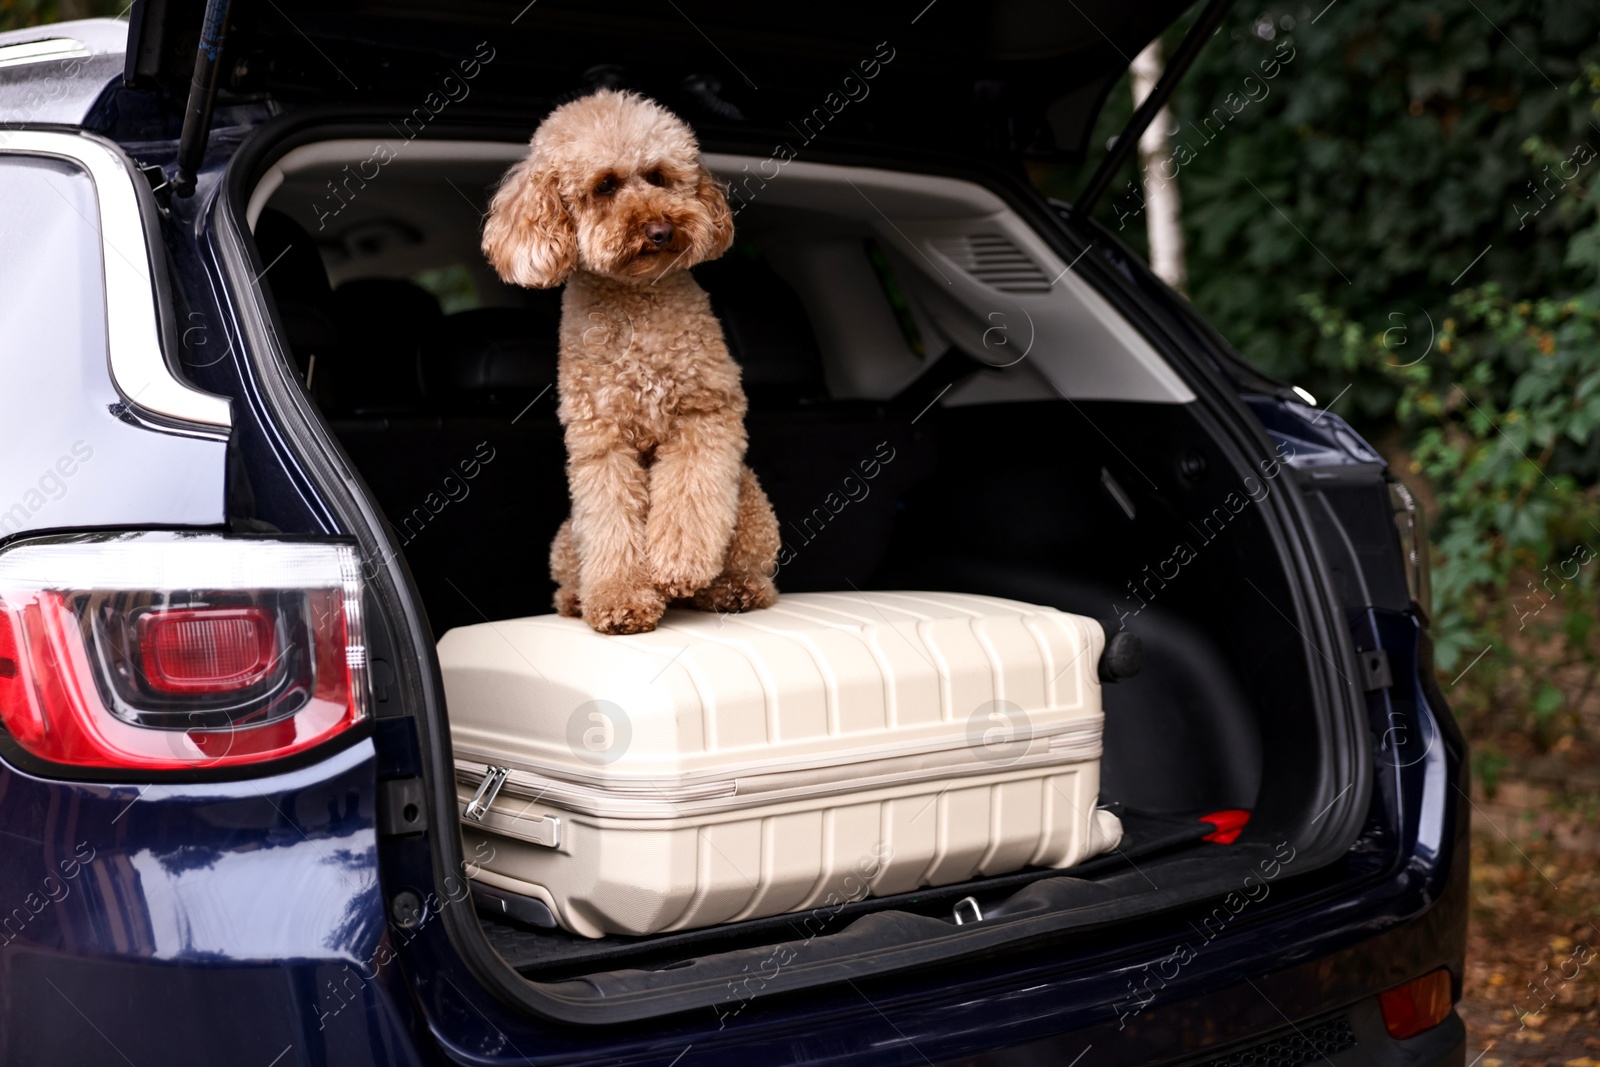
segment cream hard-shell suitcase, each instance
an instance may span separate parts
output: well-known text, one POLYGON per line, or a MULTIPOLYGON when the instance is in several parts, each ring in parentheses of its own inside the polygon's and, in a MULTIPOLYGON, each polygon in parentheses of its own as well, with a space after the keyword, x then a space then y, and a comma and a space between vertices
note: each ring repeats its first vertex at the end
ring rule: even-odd
POLYGON ((672 609, 652 634, 603 637, 577 619, 543 616, 456 628, 438 642, 454 745, 466 850, 474 876, 492 890, 542 901, 562 928, 590 937, 681 930, 807 909, 825 902, 904 892, 1037 866, 1063 868, 1118 845, 1122 828, 1113 814, 1097 809, 1103 714, 1097 665, 1106 636, 1096 621, 1049 608, 986 596, 924 592, 785 594, 774 608, 727 616, 672 609))

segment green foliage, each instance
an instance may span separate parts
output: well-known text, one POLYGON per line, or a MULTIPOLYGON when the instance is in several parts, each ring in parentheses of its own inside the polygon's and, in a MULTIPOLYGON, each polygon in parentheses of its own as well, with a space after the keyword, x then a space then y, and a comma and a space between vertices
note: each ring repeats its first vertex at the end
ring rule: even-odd
MULTIPOLYGON (((1395 391, 1394 411, 1413 455, 1411 468, 1434 490, 1438 662, 1445 673, 1487 649, 1472 683, 1453 694, 1464 711, 1486 728, 1522 728, 1543 744, 1583 727, 1581 711, 1594 689, 1600 665, 1593 629, 1597 593, 1600 493, 1600 294, 1599 137, 1574 136, 1563 142, 1537 134, 1520 139, 1517 151, 1540 176, 1530 195, 1514 202, 1519 227, 1511 236, 1528 244, 1532 278, 1490 282, 1450 294, 1437 334, 1425 312, 1435 350, 1418 349, 1411 329, 1363 330, 1344 309, 1314 291, 1299 301, 1322 339, 1321 353, 1358 381, 1382 381, 1395 391)), ((1590 63, 1568 89, 1562 108, 1590 124, 1600 112, 1600 67, 1590 63)))
POLYGON ((0 31, 22 28, 63 20, 96 17, 120 17, 127 15, 129 4, 115 0, 0 0, 0 31))
MULTIPOLYGON (((1318 395, 1363 431, 1387 441, 1404 475, 1419 482, 1433 521, 1438 658, 1451 698, 1463 711, 1528 728, 1544 740, 1575 724, 1575 711, 1595 691, 1595 564, 1576 564, 1600 549, 1596 486, 1600 476, 1600 7, 1563 0, 1451 0, 1395 5, 1376 0, 1292 2, 1235 9, 1174 96, 1174 149, 1188 251, 1189 297, 1253 363, 1318 395)), ((1138 251, 1145 245, 1137 198, 1126 195, 1098 205, 1095 217, 1138 251)), ((1124 79, 1096 129, 1090 167, 1132 112, 1124 79)), ((1089 166, 1037 175, 1043 189, 1070 201, 1089 166)), ((1131 163, 1111 186, 1126 194, 1137 173, 1131 163)), ((1179 25, 1166 37, 1169 55, 1186 26, 1179 25)))
MULTIPOLYGON (((1447 678, 1460 669, 1474 683, 1452 693, 1464 712, 1494 716, 1546 740, 1579 725, 1575 711, 1593 687, 1600 661, 1592 636, 1596 599, 1600 592, 1600 491, 1590 479, 1554 469, 1563 453, 1587 458, 1600 433, 1600 310, 1589 297, 1511 301, 1494 283, 1453 296, 1433 353, 1401 362, 1385 333, 1370 333, 1311 293, 1300 301, 1326 341, 1338 348, 1343 364, 1387 379, 1397 392, 1396 413, 1412 444, 1411 472, 1422 475, 1434 496, 1434 636, 1439 667, 1447 678)), ((1563 466, 1593 469, 1587 462, 1570 461, 1563 466)))
POLYGON ((1472 751, 1472 768, 1473 778, 1482 783, 1486 796, 1492 800, 1496 794, 1502 772, 1510 761, 1491 746, 1479 746, 1472 751))
POLYGON ((470 270, 463 264, 455 264, 445 267, 422 271, 409 279, 432 294, 440 303, 442 311, 447 315, 480 307, 481 300, 476 283, 470 270))
POLYGON ((57 20, 56 5, 52 0, 0 0, 0 30, 22 28, 57 20))
MULTIPOLYGON (((1172 141, 1193 151, 1178 169, 1193 302, 1256 364, 1331 398, 1349 383, 1338 347, 1327 344, 1297 307, 1297 296, 1308 291, 1370 326, 1393 327, 1395 311, 1414 330, 1446 303, 1458 276, 1469 286, 1495 281, 1516 297, 1571 291, 1578 268, 1600 267, 1600 242, 1592 239, 1568 256, 1568 240, 1593 214, 1591 203, 1538 212, 1537 182, 1580 142, 1600 147, 1591 98, 1568 90, 1588 65, 1600 61, 1600 11, 1564 0, 1457 0, 1396 6, 1379 0, 1339 0, 1324 12, 1298 3, 1236 9, 1181 85, 1172 105, 1178 129, 1172 141), (1261 64, 1275 62, 1276 74, 1268 78, 1261 64)), ((1356 419, 1387 419, 1395 393, 1380 376, 1366 374, 1346 401, 1356 419)), ((1125 82, 1114 90, 1095 136, 1092 159, 1132 112, 1125 82)), ((1125 215, 1133 201, 1107 199, 1095 216, 1139 248, 1143 220, 1125 215)), ((1070 200, 1086 172, 1058 171, 1044 180, 1049 191, 1070 200)), ((1123 194, 1136 173, 1131 163, 1112 185, 1123 194)), ((1600 166, 1589 165, 1577 177, 1586 186, 1600 166)), ((1181 24, 1168 36, 1169 50, 1185 28, 1181 24)))

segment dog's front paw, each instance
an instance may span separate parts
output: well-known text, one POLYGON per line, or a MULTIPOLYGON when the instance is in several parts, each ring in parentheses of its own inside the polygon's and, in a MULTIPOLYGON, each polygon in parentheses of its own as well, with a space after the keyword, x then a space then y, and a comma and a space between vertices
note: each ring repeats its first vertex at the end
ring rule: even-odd
POLYGON ((665 609, 665 600, 655 588, 639 588, 603 588, 587 592, 582 600, 581 609, 584 620, 597 632, 614 635, 652 632, 665 609))
POLYGON ((720 556, 709 559, 696 559, 683 552, 670 553, 652 553, 652 570, 656 587, 667 600, 690 598, 716 580, 722 569, 720 556))
POLYGON ((673 530, 669 523, 662 523, 647 530, 646 553, 655 585, 668 600, 688 598, 714 581, 722 571, 726 545, 716 543, 702 531, 673 530))
POLYGON ((696 608, 703 611, 726 613, 737 613, 749 610, 770 607, 777 602, 778 592, 772 580, 764 576, 733 576, 723 575, 694 594, 693 603, 696 608))
POLYGON ((554 599, 554 605, 559 615, 571 618, 577 618, 583 615, 582 602, 577 592, 569 587, 563 586, 557 590, 554 599))
POLYGON ((670 579, 658 580, 656 586, 666 601, 689 599, 695 597, 698 591, 702 590, 708 583, 690 578, 670 579))

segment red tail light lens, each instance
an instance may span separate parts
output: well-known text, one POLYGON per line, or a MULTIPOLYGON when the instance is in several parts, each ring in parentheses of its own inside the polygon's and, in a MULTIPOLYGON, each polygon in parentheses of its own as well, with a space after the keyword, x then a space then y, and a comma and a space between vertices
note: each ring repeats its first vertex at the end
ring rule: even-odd
POLYGON ((1397 1039, 1412 1037, 1441 1023, 1448 1017, 1452 1009, 1452 985, 1449 970, 1439 969, 1396 988, 1380 993, 1380 1005, 1386 1028, 1391 1036, 1397 1039))
POLYGON ((260 608, 207 607, 146 612, 139 620, 139 642, 145 678, 153 689, 167 693, 223 693, 248 688, 271 672, 277 659, 276 623, 260 608))
POLYGON ((355 553, 349 546, 200 535, 140 533, 30 541, 0 552, 0 722, 19 747, 42 759, 76 766, 168 770, 265 761, 301 752, 331 738, 366 718, 367 679, 361 620, 361 590, 355 553))
POLYGON ((30 681, 24 673, 21 648, 14 622, 9 612, 0 609, 0 714, 4 720, 6 728, 24 747, 42 736, 42 724, 32 701, 30 681))

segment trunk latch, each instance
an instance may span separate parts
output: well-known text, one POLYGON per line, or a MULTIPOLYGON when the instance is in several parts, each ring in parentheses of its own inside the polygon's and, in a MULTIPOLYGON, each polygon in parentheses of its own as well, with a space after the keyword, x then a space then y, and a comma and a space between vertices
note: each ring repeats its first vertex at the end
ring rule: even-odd
POLYGON ((1370 692, 1393 687, 1393 672, 1385 649, 1376 649, 1356 652, 1360 662, 1364 690, 1370 692))

